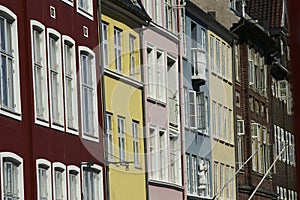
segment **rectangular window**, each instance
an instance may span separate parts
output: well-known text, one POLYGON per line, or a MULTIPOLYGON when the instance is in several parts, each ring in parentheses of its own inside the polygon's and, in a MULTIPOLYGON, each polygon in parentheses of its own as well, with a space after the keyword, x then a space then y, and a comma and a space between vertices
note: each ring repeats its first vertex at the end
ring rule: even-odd
POLYGON ((197 158, 194 156, 192 156, 192 192, 193 194, 197 194, 197 158))
POLYGON ((136 167, 140 167, 140 154, 139 147, 140 149, 139 140, 139 129, 138 122, 132 122, 132 126, 133 140, 134 159, 134 163, 136 167))
POLYGON ((286 159, 286 151, 285 140, 284 133, 284 129, 281 128, 281 144, 283 151, 281 155, 282 161, 284 161, 285 163, 286 159))
POLYGON ((222 117, 222 109, 223 111, 222 106, 221 104, 218 104, 218 117, 217 134, 219 139, 222 139, 223 128, 222 117))
POLYGON ((135 79, 137 78, 136 76, 138 72, 136 71, 137 63, 137 58, 136 54, 137 56, 136 43, 136 38, 134 36, 130 35, 129 38, 129 43, 130 59, 130 76, 135 79))
POLYGON ((165 0, 165 14, 166 20, 165 18, 166 25, 166 29, 167 29, 172 32, 175 32, 176 30, 176 9, 173 8, 176 4, 174 0, 165 0))
POLYGON ((16 163, 9 161, 4 161, 3 164, 3 192, 2 194, 4 198, 4 200, 10 200, 20 199, 19 183, 18 172, 19 171, 18 166, 16 163))
POLYGON ((80 179, 78 173, 79 175, 79 172, 72 170, 70 170, 69 173, 69 187, 68 185, 69 193, 69 199, 75 200, 79 200, 80 196, 80 179))
POLYGON ((225 166, 225 184, 228 183, 228 185, 227 184, 225 188, 226 190, 226 198, 228 198, 229 200, 230 194, 230 189, 229 185, 230 186, 228 182, 229 180, 229 169, 231 169, 227 166, 225 166))
POLYGON ((56 36, 52 34, 49 34, 48 58, 49 62, 50 74, 49 80, 50 78, 51 106, 51 113, 53 124, 60 125, 62 124, 63 119, 63 115, 59 112, 64 109, 62 109, 61 101, 60 97, 62 97, 61 82, 61 72, 59 63, 60 61, 60 39, 56 36))
POLYGON ((236 77, 235 75, 236 81, 238 81, 239 83, 240 79, 240 74, 239 70, 240 72, 239 67, 240 65, 239 60, 240 62, 239 57, 239 46, 237 45, 235 46, 234 47, 234 57, 235 61, 234 59, 235 65, 235 73, 236 77))
POLYGON ((49 196, 49 192, 51 192, 48 187, 50 187, 49 184, 50 184, 49 180, 50 180, 48 168, 45 168, 41 166, 39 166, 38 171, 38 175, 39 183, 38 187, 39 191, 39 200, 49 200, 51 196, 49 196))
POLYGON ((215 137, 217 137, 216 121, 216 102, 212 101, 212 121, 211 125, 214 138, 215 137))
POLYGON ((179 162, 178 158, 181 156, 178 153, 178 149, 179 143, 178 145, 179 140, 178 135, 174 133, 170 133, 169 137, 170 149, 170 181, 174 183, 178 183, 179 181, 178 175, 180 174, 179 167, 179 162))
POLYGON ((55 195, 55 200, 61 200, 65 199, 66 193, 65 195, 64 181, 65 175, 61 169, 55 169, 54 172, 54 179, 55 195))
POLYGON ((168 167, 167 167, 166 146, 166 135, 164 130, 160 130, 159 133, 159 164, 160 176, 160 180, 167 180, 167 173, 168 167))
POLYGON ((157 87, 156 80, 155 71, 154 50, 151 48, 147 47, 147 96, 152 98, 155 99, 156 99, 156 85, 157 87))
POLYGON ((196 123, 196 92, 194 91, 189 91, 189 101, 190 113, 189 111, 190 117, 190 124, 191 128, 196 128, 197 124, 196 123))
POLYGON ((186 154, 185 156, 186 162, 186 181, 187 193, 190 193, 190 189, 191 185, 190 180, 190 164, 189 155, 186 154))
POLYGON ((216 70, 214 68, 214 60, 215 62, 214 55, 214 37, 210 36, 210 67, 212 71, 216 70))
POLYGON ((153 179, 158 179, 158 173, 157 175, 158 165, 158 153, 157 148, 158 150, 157 138, 157 134, 155 128, 151 128, 150 126, 149 130, 150 142, 150 177, 153 179))
POLYGON ((125 139, 125 122, 124 118, 120 117, 118 117, 118 137, 119 153, 119 158, 121 163, 125 161, 126 146, 125 139))
POLYGON ((115 61, 115 68, 117 72, 122 73, 122 31, 116 28, 114 30, 114 45, 115 61))
POLYGON ((161 6, 162 1, 160 0, 154 0, 154 12, 155 12, 154 14, 155 18, 155 22, 160 25, 162 25, 162 12, 161 8, 162 10, 162 4, 161 6))
POLYGON ((157 96, 158 100, 163 101, 161 102, 166 102, 166 90, 165 92, 166 86, 165 70, 166 68, 164 62, 164 56, 163 52, 156 51, 156 67, 157 65, 156 72, 156 82, 157 96))
POLYGON ((100 197, 100 192, 99 188, 102 188, 101 184, 100 175, 100 171, 93 169, 83 168, 83 176, 82 180, 83 184, 82 189, 83 187, 83 199, 90 200, 102 200, 102 197, 100 197))
POLYGON ((228 140, 229 142, 233 142, 234 134, 232 131, 232 110, 230 109, 228 109, 228 121, 227 119, 228 123, 228 140))
POLYGON ((222 164, 220 164, 220 188, 219 188, 221 192, 220 191, 220 196, 223 197, 224 195, 224 190, 222 190, 222 189, 224 185, 224 165, 222 164))
POLYGON ((70 129, 76 130, 77 129, 78 119, 77 95, 77 91, 76 70, 75 48, 76 47, 72 43, 66 40, 64 42, 64 55, 64 64, 65 86, 65 98, 66 120, 67 128, 70 129))
POLYGON ((217 73, 220 74, 220 69, 221 71, 220 66, 220 58, 221 60, 220 55, 220 42, 217 38, 216 43, 216 63, 217 67, 216 65, 217 71, 217 73))
POLYGON ((188 111, 189 107, 189 99, 188 101, 189 96, 188 89, 184 87, 184 107, 185 119, 184 123, 185 121, 185 127, 189 127, 189 109, 188 111))
POLYGON ((93 15, 93 1, 91 0, 78 0, 77 4, 78 8, 78 10, 83 12, 84 14, 93 15))
POLYGON ((48 118, 48 92, 44 88, 47 84, 46 79, 47 81, 46 74, 47 74, 46 70, 46 66, 45 43, 45 35, 44 31, 39 28, 35 26, 33 26, 32 34, 33 38, 32 37, 33 47, 34 77, 34 81, 35 103, 35 114, 37 119, 43 120, 47 120, 48 118))
POLYGON ((251 128, 252 144, 252 156, 253 154, 252 163, 252 169, 255 171, 257 171, 257 162, 258 154, 257 150, 258 146, 257 148, 258 132, 257 134, 258 130, 258 125, 257 123, 253 123, 251 124, 251 128))
POLYGON ((102 55, 103 63, 104 67, 109 67, 109 54, 108 37, 108 24, 107 24, 104 22, 102 22, 102 55))
POLYGON ((207 106, 207 98, 204 94, 203 92, 198 94, 197 95, 197 125, 198 129, 199 129, 203 131, 203 133, 207 133, 207 127, 208 129, 207 122, 208 117, 207 106))
POLYGON ((223 131, 224 135, 223 133, 223 139, 226 141, 230 141, 227 139, 229 139, 228 135, 231 133, 227 132, 227 124, 228 126, 227 121, 228 120, 227 117, 228 119, 227 108, 225 107, 223 107, 223 123, 222 121, 223 127, 223 131))
POLYGON ((85 52, 81 51, 80 53, 81 71, 82 75, 81 79, 82 83, 81 85, 82 95, 82 105, 83 127, 83 133, 89 136, 96 137, 97 137, 95 128, 97 125, 95 109, 96 109, 95 102, 96 99, 95 82, 94 78, 92 78, 95 73, 94 68, 95 70, 95 68, 92 55, 88 54, 85 52))
POLYGON ((222 75, 225 79, 226 73, 226 68, 227 62, 226 64, 227 59, 226 61, 227 54, 226 50, 227 50, 225 45, 226 44, 222 43, 222 75))
POLYGON ((227 74, 226 75, 228 80, 231 81, 232 64, 231 51, 231 47, 229 46, 227 46, 227 56, 226 54, 227 60, 226 58, 227 62, 226 65, 227 69, 226 70, 227 74))
POLYGON ((254 77, 255 79, 254 72, 255 74, 254 69, 254 58, 253 49, 248 49, 248 61, 249 65, 248 68, 249 66, 248 70, 249 84, 250 86, 254 84, 254 77))
POLYGON ((114 160, 114 156, 113 149, 114 151, 113 142, 113 129, 112 131, 113 123, 112 125, 113 121, 113 118, 111 114, 107 113, 106 116, 106 143, 107 159, 108 161, 112 161, 114 160))
POLYGON ((218 191, 218 163, 215 162, 214 165, 214 194, 216 195, 218 191))
POLYGON ((206 33, 204 29, 201 29, 201 45, 202 43, 201 47, 206 53, 206 33))
POLYGON ((237 142, 238 158, 238 163, 240 169, 242 167, 244 162, 243 159, 243 135, 238 135, 237 138, 237 142))

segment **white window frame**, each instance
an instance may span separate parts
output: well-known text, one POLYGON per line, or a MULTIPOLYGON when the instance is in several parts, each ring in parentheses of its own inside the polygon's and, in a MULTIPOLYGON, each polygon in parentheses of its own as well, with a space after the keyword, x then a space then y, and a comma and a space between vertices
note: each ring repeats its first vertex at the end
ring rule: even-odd
POLYGON ((139 71, 137 67, 138 59, 138 50, 136 50, 136 46, 137 38, 134 36, 130 34, 129 35, 129 46, 130 62, 129 66, 130 68, 130 77, 134 79, 137 79, 138 71, 139 71))
POLYGON ((155 73, 156 75, 155 64, 155 57, 156 53, 153 47, 147 46, 146 50, 147 58, 147 74, 147 97, 149 98, 156 99, 156 78, 155 73))
POLYGON ((218 181, 218 163, 216 162, 214 162, 214 185, 213 183, 214 187, 214 195, 216 195, 218 191, 218 184, 219 186, 218 181))
POLYGON ((225 43, 222 42, 221 44, 222 44, 221 48, 222 46, 222 55, 221 53, 222 57, 222 77, 226 78, 226 56, 227 56, 225 52, 226 52, 227 48, 226 50, 226 46, 225 43))
POLYGON ((73 200, 79 200, 81 197, 81 189, 80 176, 81 178, 80 172, 80 168, 76 166, 72 165, 71 165, 67 167, 67 172, 68 188, 68 198, 71 199, 71 192, 70 188, 71 190, 70 182, 71 184, 70 175, 71 174, 75 175, 76 181, 77 182, 76 193, 77 198, 73 200), (73 173, 75 172, 76 174, 73 173))
MULTIPOLYGON (((156 56, 155 63, 157 63, 156 72, 155 71, 156 76, 156 80, 155 78, 157 84, 156 87, 156 94, 157 100, 162 101, 160 102, 166 103, 166 65, 165 56, 164 52, 160 50, 156 50, 156 56), (159 60, 157 56, 159 55, 160 54, 159 60)), ((168 59, 172 59, 174 62, 175 65, 176 63, 176 61, 169 57, 168 58, 168 59)))
POLYGON ((227 60, 226 58, 227 62, 227 71, 226 75, 228 80, 231 82, 232 82, 232 75, 231 77, 232 71, 232 54, 231 47, 229 46, 227 46, 227 60))
POLYGON ((220 40, 218 39, 216 39, 216 44, 215 42, 216 50, 216 71, 219 75, 221 72, 221 59, 220 44, 220 40))
POLYGON ((134 163, 135 167, 139 168, 141 166, 140 149, 140 143, 139 141, 140 137, 140 133, 139 122, 137 121, 132 121, 132 126, 133 142, 133 147, 134 159, 134 163))
POLYGON ((67 193, 66 176, 66 166, 63 164, 59 162, 54 162, 52 165, 52 172, 53 188, 53 198, 56 200, 66 200, 67 198, 67 193), (59 168, 59 170, 62 176, 62 191, 63 198, 61 199, 56 199, 56 192, 57 194, 56 185, 56 168, 59 168))
POLYGON ((186 174, 185 172, 186 176, 186 185, 187 193, 190 194, 191 192, 191 187, 190 172, 190 159, 189 154, 186 154, 185 157, 186 161, 185 159, 186 163, 186 174))
POLYGON ((249 85, 249 86, 253 86, 255 83, 254 84, 255 80, 255 73, 254 69, 255 71, 254 62, 253 53, 253 49, 248 48, 248 73, 249 81, 248 79, 249 85))
POLYGON ((122 71, 122 55, 122 46, 123 40, 122 42, 123 31, 120 29, 116 27, 114 27, 114 58, 115 68, 116 72, 120 73, 124 73, 122 71))
POLYGON ((181 159, 179 152, 181 152, 180 149, 180 140, 179 133, 171 130, 169 130, 169 162, 170 182, 180 185, 181 183, 180 167, 181 159))
MULTIPOLYGON (((13 84, 13 90, 11 95, 13 95, 13 108, 6 108, 8 107, 2 105, 2 99, 0 98, 1 101, 0 106, 0 114, 10 117, 17 120, 21 121, 22 117, 21 116, 21 112, 20 81, 19 60, 18 36, 18 32, 17 28, 18 24, 17 20, 17 16, 10 10, 6 7, 1 5, 0 6, 1 15, 3 14, 6 16, 1 16, 6 22, 6 24, 9 23, 11 26, 10 41, 11 39, 11 52, 7 52, 4 50, 1 54, 2 56, 2 54, 7 57, 10 57, 12 60, 13 79, 11 84, 13 84), (7 20, 9 20, 9 22, 6 21, 7 20)), ((7 42, 7 37, 6 40, 7 42)), ((1 71, 0 74, 1 76, 1 71)))
POLYGON ((196 106, 197 108, 196 103, 196 92, 192 90, 189 90, 189 106, 190 110, 189 115, 190 126, 192 129, 196 129, 197 127, 197 113, 196 106), (194 114, 193 116, 191 112, 191 111, 194 110, 194 114), (194 109, 193 108, 194 106, 194 109))
POLYGON ((102 25, 101 29, 102 33, 102 44, 101 42, 102 50, 102 59, 103 59, 102 63, 105 68, 108 68, 110 64, 109 61, 109 45, 108 32, 109 24, 103 21, 102 20, 102 25))
POLYGON ((158 168, 159 170, 159 180, 163 181, 167 181, 168 179, 168 164, 167 147, 167 133, 165 129, 159 129, 158 134, 158 138, 159 162, 158 168), (162 132, 162 136, 161 134, 162 132))
POLYGON ((48 95, 47 76, 46 45, 46 30, 44 25, 39 22, 35 20, 31 20, 30 22, 31 26, 31 34, 32 58, 32 62, 33 84, 34 97, 35 117, 35 123, 44 126, 49 126, 49 116, 48 99, 48 95), (40 42, 41 40, 40 47, 40 53, 42 58, 40 58, 41 63, 37 64, 41 66, 41 82, 40 86, 41 94, 41 107, 43 114, 42 116, 38 116, 37 105, 37 98, 36 93, 37 93, 35 85, 36 85, 35 74, 34 50, 34 29, 39 29, 40 33, 40 42))
MULTIPOLYGON (((23 200, 25 199, 24 194, 24 183, 23 164, 23 158, 16 154, 11 152, 1 152, 0 155, 0 162, 1 184, 1 188, 2 200, 8 199, 10 198, 5 198, 4 189, 4 163, 8 161, 5 161, 5 158, 6 159, 10 160, 8 162, 12 163, 13 166, 17 168, 17 185, 18 195, 17 199, 19 200, 23 200)), ((14 194, 13 195, 15 198, 14 194)))
POLYGON ((126 127, 125 122, 126 122, 124 117, 118 116, 118 139, 119 155, 119 159, 121 163, 125 162, 126 160, 126 127), (119 126, 123 124, 123 127, 119 126))
POLYGON ((60 0, 63 2, 73 7, 74 7, 74 0, 60 0))
POLYGON ((64 101, 65 105, 65 115, 66 123, 65 121, 66 132, 76 135, 79 135, 78 128, 78 109, 77 78, 76 57, 75 42, 71 37, 64 35, 62 35, 63 54, 63 65, 64 73, 65 97, 64 101), (73 124, 69 124, 68 111, 69 113, 68 98, 68 90, 67 81, 70 80, 72 89, 70 101, 71 99, 72 103, 72 104, 70 108, 72 109, 73 120, 73 124), (71 50, 70 65, 71 74, 68 74, 68 72, 66 64, 66 50, 64 45, 66 45, 71 46, 71 50))
POLYGON ((61 39, 60 32, 59 34, 56 30, 49 28, 47 28, 47 47, 48 55, 47 53, 48 59, 48 80, 50 100, 50 110, 51 128, 53 128, 59 130, 64 131, 64 114, 63 97, 63 93, 62 74, 62 70, 61 43, 61 39), (54 114, 55 110, 56 109, 53 109, 53 97, 53 91, 54 89, 52 83, 52 75, 56 75, 55 74, 57 75, 57 81, 56 85, 57 97, 57 118, 56 120, 54 114), (50 43, 51 38, 57 40, 55 41, 56 45, 56 49, 57 48, 54 56, 57 63, 53 65, 56 65, 56 70, 55 67, 51 66, 50 43))
POLYGON ((194 155, 192 155, 192 189, 191 193, 196 195, 197 193, 197 185, 198 187, 197 182, 197 157, 194 155))
POLYGON ((188 88, 184 87, 183 89, 184 103, 184 123, 185 127, 189 127, 189 109, 188 111, 189 107, 189 97, 188 88))
POLYGON ((39 165, 44 165, 40 168, 44 168, 43 169, 46 170, 47 179, 47 191, 48 197, 47 195, 47 200, 52 200, 52 189, 51 172, 51 164, 48 160, 42 159, 37 159, 36 162, 36 169, 37 185, 37 199, 40 199, 39 182, 39 165), (46 166, 48 168, 46 169, 45 168, 46 166))
POLYGON ((150 174, 150 179, 154 179, 159 180, 159 176, 158 174, 159 170, 158 169, 159 162, 157 158, 158 158, 158 152, 159 154, 158 147, 158 140, 157 129, 155 126, 151 126, 151 124, 148 128, 149 134, 149 154, 150 152, 149 161, 149 165, 150 171, 149 176, 150 174))
POLYGON ((105 139, 106 145, 106 151, 107 161, 110 162, 114 161, 114 150, 113 133, 113 114, 109 113, 106 113, 105 117, 106 123, 106 141, 105 139))
POLYGON ((211 71, 215 71, 215 58, 214 60, 215 55, 213 54, 215 54, 214 49, 214 37, 212 36, 210 36, 210 67, 211 71))
POLYGON ((95 1, 91 0, 77 0, 76 5, 76 9, 78 13, 89 19, 93 21, 94 20, 93 13, 94 11, 93 6, 93 2, 95 1), (84 8, 80 6, 80 1, 86 1, 84 6, 88 6, 84 8))
POLYGON ((80 84, 81 104, 81 121, 82 125, 81 128, 82 134, 82 138, 85 139, 96 142, 99 142, 99 138, 98 125, 99 125, 98 120, 98 113, 97 90, 97 86, 96 79, 97 81, 96 75, 97 73, 95 59, 95 54, 92 50, 87 47, 83 46, 79 46, 78 48, 80 64, 80 68, 81 70, 79 70, 80 84), (83 85, 82 77, 82 69, 83 69, 81 61, 81 56, 82 52, 91 56, 91 71, 96 73, 92 74, 90 78, 93 84, 91 89, 93 90, 93 115, 94 113, 93 119, 94 123, 93 124, 93 133, 88 134, 84 133, 84 129, 83 125, 84 121, 83 110, 83 93, 82 89, 83 85))
MULTIPOLYGON (((100 165, 92 164, 94 165, 90 166, 90 169, 94 175, 94 173, 97 173, 98 185, 99 186, 97 190, 94 191, 98 193, 96 194, 99 198, 98 199, 96 198, 92 200, 104 200, 103 182, 103 167, 99 166, 100 165)), ((82 193, 84 200, 84 193, 85 189, 84 184, 85 179, 84 178, 84 169, 89 167, 89 166, 83 165, 81 167, 82 185, 82 193)), ((89 199, 88 197, 87 199, 89 199)))
POLYGON ((219 137, 217 135, 217 123, 216 125, 217 117, 216 119, 217 113, 217 103, 214 101, 212 101, 212 109, 211 120, 212 134, 214 138, 215 138, 219 137))

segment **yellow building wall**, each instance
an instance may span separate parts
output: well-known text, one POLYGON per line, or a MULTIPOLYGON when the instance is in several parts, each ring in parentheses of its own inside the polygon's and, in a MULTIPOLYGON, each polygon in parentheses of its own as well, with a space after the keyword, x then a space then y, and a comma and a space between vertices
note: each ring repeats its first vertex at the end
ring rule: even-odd
MULTIPOLYGON (((218 182, 212 184, 217 184, 219 192, 220 186, 220 163, 224 164, 223 179, 223 184, 226 184, 225 169, 226 165, 234 168, 233 170, 229 172, 229 178, 231 178, 236 169, 235 169, 235 157, 234 134, 234 128, 233 105, 233 100, 232 71, 231 72, 229 77, 222 77, 222 61, 223 63, 222 54, 222 43, 225 43, 226 47, 230 45, 224 41, 221 37, 210 31, 208 31, 208 37, 209 75, 209 85, 210 97, 211 101, 210 104, 210 108, 212 108, 212 101, 216 101, 216 110, 218 109, 218 103, 222 104, 222 110, 224 106, 228 109, 231 109, 232 113, 231 120, 231 124, 226 126, 227 134, 230 127, 231 131, 231 141, 226 143, 218 141, 212 137, 212 164, 217 161, 218 165, 217 173, 218 175, 218 182), (210 60, 210 36, 214 36, 214 70, 211 69, 210 60), (216 50, 216 38, 220 41, 220 75, 217 73, 216 50)), ((235 183, 236 185, 235 179, 229 184, 229 188, 233 184, 234 191, 233 195, 230 188, 230 196, 232 200, 236 197, 235 190, 235 183)), ((229 65, 229 69, 232 70, 232 57, 232 52, 229 53, 229 58, 226 62, 230 61, 229 65)), ((224 198, 226 194, 226 186, 222 193, 224 198)), ((221 135, 224 136, 224 128, 222 127, 221 135)), ((212 173, 214 176, 214 169, 212 166, 212 173)), ((218 114, 216 111, 216 118, 218 119, 218 114)), ((217 125, 211 124, 210 127, 216 126, 217 125)), ((213 175, 212 177, 213 181, 214 179, 213 175)), ((232 48, 229 50, 232 51, 232 48)), ((210 116, 212 117, 212 113, 210 116)), ((227 64, 226 66, 227 70, 227 64)), ((224 126, 224 124, 221 125, 224 126)))
MULTIPOLYGON (((113 150, 114 162, 120 162, 119 158, 118 123, 118 116, 124 117, 125 129, 125 161, 130 162, 134 162, 134 157, 132 125, 132 121, 138 122, 139 126, 138 130, 139 138, 140 166, 136 167, 134 163, 130 164, 128 170, 123 164, 109 164, 109 177, 110 199, 113 200, 146 200, 146 194, 145 164, 144 149, 143 126, 143 115, 142 90, 135 87, 129 83, 126 83, 112 76, 105 75, 104 79, 106 104, 106 112, 111 113, 113 118, 112 125, 112 132, 114 151, 113 150)), ((137 60, 136 71, 141 72, 138 68, 139 64, 140 51, 139 50, 139 35, 129 27, 109 17, 102 15, 103 22, 108 23, 109 45, 109 70, 115 72, 114 53, 114 26, 122 30, 122 75, 130 77, 129 66, 129 61, 130 57, 129 50, 129 36, 130 34, 136 37, 137 60)), ((141 75, 138 73, 136 80, 141 80, 141 75)))
POLYGON ((135 48, 136 62, 135 66, 136 76, 135 80, 141 81, 140 57, 140 40, 139 33, 138 33, 125 24, 115 20, 114 19, 104 15, 102 15, 102 22, 108 24, 108 39, 107 44, 108 42, 109 57, 108 55, 109 62, 109 66, 108 68, 113 71, 116 71, 115 59, 114 42, 114 29, 116 28, 122 31, 122 59, 121 61, 122 71, 121 73, 126 76, 130 76, 130 56, 129 37, 131 36, 135 37, 135 48))

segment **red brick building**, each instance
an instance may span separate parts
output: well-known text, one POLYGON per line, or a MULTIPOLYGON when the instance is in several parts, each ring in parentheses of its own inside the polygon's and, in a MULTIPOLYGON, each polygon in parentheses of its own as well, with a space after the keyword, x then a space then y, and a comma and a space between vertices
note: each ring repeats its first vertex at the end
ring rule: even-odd
POLYGON ((56 1, 42 0, 26 0, 18 1, 0 0, 1 71, 0 124, 1 131, 0 148, 0 170, 1 185, 0 196, 4 199, 63 199, 81 199, 104 199, 103 170, 103 145, 101 127, 102 122, 101 109, 100 87, 98 83, 100 73, 98 51, 98 17, 96 0, 60 0, 56 1), (97 162, 87 165, 86 162, 97 162), (103 190, 93 190, 97 187, 103 190))

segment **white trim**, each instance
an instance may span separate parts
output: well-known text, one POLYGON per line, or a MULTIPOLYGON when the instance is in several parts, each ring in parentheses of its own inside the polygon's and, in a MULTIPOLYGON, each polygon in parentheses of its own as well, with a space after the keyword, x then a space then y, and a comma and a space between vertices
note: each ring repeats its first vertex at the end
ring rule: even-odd
POLYGON ((13 70, 15 71, 14 76, 13 85, 14 83, 14 92, 15 110, 13 111, 7 111, 3 109, 1 109, 1 104, 0 107, 0 114, 4 115, 9 117, 20 121, 22 120, 21 111, 21 102, 20 83, 20 79, 19 62, 19 58, 18 37, 18 31, 17 16, 10 10, 6 7, 0 5, 0 10, 2 13, 6 13, 11 19, 12 17, 14 21, 11 23, 12 27, 11 36, 12 47, 14 51, 12 53, 14 58, 13 61, 13 70))
POLYGON ((122 81, 124 81, 128 82, 134 86, 140 88, 144 87, 144 84, 141 82, 126 76, 122 74, 121 74, 109 69, 110 68, 104 68, 104 72, 122 81))
POLYGON ((47 28, 47 51, 48 77, 49 93, 50 99, 49 97, 50 109, 50 113, 51 125, 50 123, 51 128, 62 131, 64 131, 64 116, 63 95, 63 89, 62 74, 62 70, 61 41, 61 37, 60 33, 55 30, 51 28, 47 28), (51 59, 49 53, 50 55, 50 49, 49 51, 50 45, 49 43, 50 35, 51 34, 55 35, 58 38, 56 42, 58 46, 57 51, 55 56, 57 56, 57 61, 58 67, 57 65, 58 79, 58 84, 57 86, 58 92, 57 96, 58 100, 58 111, 59 117, 58 119, 59 125, 55 124, 53 121, 53 117, 52 100, 51 95, 52 97, 51 78, 51 70, 50 61, 51 59))
POLYGON ((37 188, 36 187, 37 191, 37 198, 38 200, 40 195, 39 192, 39 165, 41 164, 47 166, 48 166, 47 173, 47 183, 48 189, 47 187, 48 196, 47 200, 51 200, 52 198, 52 189, 51 172, 52 172, 51 169, 51 164, 48 160, 42 159, 37 159, 36 162, 36 170, 37 186, 36 184, 37 188))
POLYGON ((71 165, 67 167, 67 174, 68 190, 68 198, 70 198, 70 186, 69 188, 70 181, 69 177, 70 171, 75 171, 77 172, 76 176, 77 184, 77 198, 80 199, 81 195, 81 187, 80 176, 81 178, 80 168, 76 166, 72 165, 71 165))
POLYGON ((2 184, 1 191, 2 195, 1 200, 4 200, 3 189, 4 186, 3 165, 4 162, 3 161, 4 158, 11 158, 19 164, 18 169, 18 182, 19 198, 20 196, 19 200, 24 200, 24 186, 23 163, 23 158, 22 158, 18 155, 14 153, 10 152, 1 152, 0 155, 0 166, 1 172, 0 170, 1 178, 1 186, 2 184))
POLYGON ((63 2, 73 7, 74 7, 74 0, 60 0, 63 2))
POLYGON ((90 3, 89 5, 92 7, 90 11, 84 11, 81 9, 80 9, 78 5, 79 5, 78 1, 80 0, 76 0, 76 10, 78 13, 91 20, 94 21, 93 12, 94 11, 93 8, 94 5, 93 4, 94 1, 92 0, 86 0, 91 2, 90 3))
POLYGON ((82 138, 88 140, 93 141, 98 143, 99 141, 99 135, 98 128, 99 124, 98 119, 98 113, 97 96, 98 98, 97 92, 97 88, 96 65, 95 58, 96 60, 95 54, 92 50, 87 47, 83 46, 79 46, 78 48, 79 64, 80 67, 79 72, 80 87, 81 105, 82 105, 83 100, 82 97, 82 80, 81 65, 81 60, 80 55, 81 57, 81 51, 87 52, 89 54, 93 57, 92 62, 94 72, 95 70, 94 77, 90 77, 95 80, 93 80, 94 97, 93 99, 94 113, 94 136, 96 137, 92 137, 83 133, 83 106, 81 106, 81 129, 82 138))
POLYGON ((63 56, 63 60, 64 78, 63 76, 64 84, 64 88, 65 88, 64 92, 65 98, 64 97, 65 113, 65 124, 66 132, 71 134, 78 135, 79 135, 78 124, 78 92, 77 77, 78 73, 76 65, 76 51, 75 40, 74 40, 70 37, 66 35, 62 35, 62 43, 63 47, 62 50, 63 56), (73 101, 74 123, 74 129, 70 129, 68 125, 68 115, 67 96, 66 77, 66 67, 64 66, 65 60, 65 50, 64 45, 66 41, 72 44, 73 44, 72 50, 72 54, 73 54, 71 59, 73 72, 72 76, 74 85, 73 84, 74 89, 73 97, 74 103, 73 101))
POLYGON ((52 165, 52 172, 53 188, 53 197, 54 199, 56 195, 55 178, 55 168, 58 168, 63 169, 62 175, 63 177, 62 189, 63 195, 63 199, 61 200, 66 200, 67 198, 67 194, 66 177, 66 166, 63 164, 59 162, 54 162, 52 165))
MULTIPOLYGON (((104 190, 103 185, 104 187, 103 180, 103 168, 100 166, 96 164, 93 164, 91 167, 91 168, 99 171, 98 175, 99 177, 99 186, 102 186, 97 189, 99 189, 98 192, 99 192, 98 194, 100 198, 101 199, 92 199, 95 200, 104 200, 104 190)), ((83 174, 84 176, 83 169, 84 167, 88 167, 87 166, 81 165, 81 172, 82 184, 83 186, 84 179, 83 174)), ((83 195, 83 192, 82 193, 83 195)))
POLYGON ((48 99, 48 93, 47 80, 44 80, 45 83, 42 86, 45 91, 45 93, 43 98, 44 100, 43 101, 45 112, 45 116, 44 114, 45 119, 41 120, 37 118, 36 107, 35 85, 35 80, 34 76, 35 72, 34 61, 34 53, 33 34, 33 27, 35 26, 41 29, 42 31, 42 33, 41 33, 43 37, 41 43, 41 50, 44 57, 42 61, 42 65, 44 66, 43 73, 43 75, 44 79, 47 79, 47 74, 46 55, 46 46, 45 42, 46 38, 45 33, 45 26, 39 22, 35 20, 31 20, 30 22, 31 28, 31 39, 32 59, 32 67, 33 81, 34 101, 35 115, 34 113, 35 119, 35 123, 40 125, 43 126, 49 127, 49 118, 48 99))

